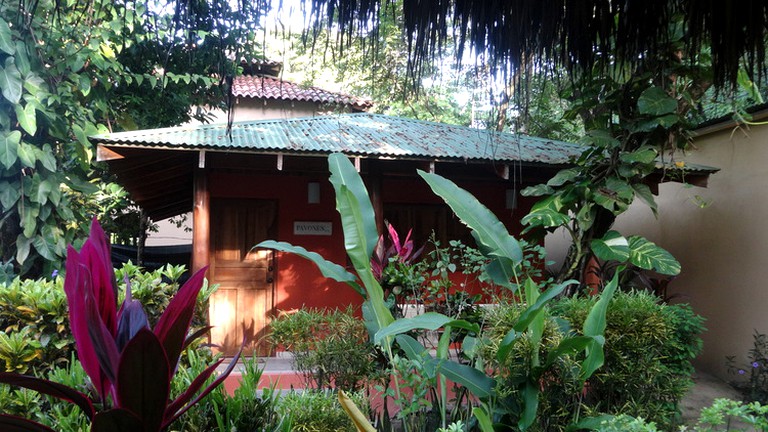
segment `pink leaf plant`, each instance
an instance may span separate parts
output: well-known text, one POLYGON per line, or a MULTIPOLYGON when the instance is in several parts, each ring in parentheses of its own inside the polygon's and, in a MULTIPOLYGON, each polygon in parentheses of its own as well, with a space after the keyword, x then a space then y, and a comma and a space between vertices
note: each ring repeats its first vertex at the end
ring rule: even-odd
POLYGON ((414 245, 411 238, 412 230, 409 230, 404 241, 401 243, 400 238, 395 228, 390 224, 386 222, 390 243, 389 247, 385 246, 384 234, 380 235, 373 255, 371 259, 372 270, 377 280, 381 281, 385 269, 393 258, 400 263, 408 265, 413 264, 421 254, 424 248, 424 246, 414 251, 414 245))
MULTIPOLYGON (((199 331, 188 337, 197 296, 203 286, 205 269, 198 271, 179 289, 153 329, 150 329, 147 317, 140 302, 132 298, 129 284, 121 307, 117 309, 117 286, 110 258, 110 248, 106 235, 94 218, 89 236, 79 253, 69 246, 64 287, 69 307, 69 317, 78 357, 98 397, 102 410, 97 411, 88 396, 68 387, 35 377, 0 372, 0 382, 26 388, 76 404, 91 421, 91 431, 131 430, 149 432, 164 430, 176 419, 222 382, 232 371, 241 353, 236 355, 226 370, 204 389, 204 384, 224 359, 219 360, 203 371, 192 383, 186 391, 174 400, 170 400, 170 386, 182 352, 191 341, 203 334, 199 331)), ((0 414, 0 430, 53 430, 38 423, 10 415, 0 414)))

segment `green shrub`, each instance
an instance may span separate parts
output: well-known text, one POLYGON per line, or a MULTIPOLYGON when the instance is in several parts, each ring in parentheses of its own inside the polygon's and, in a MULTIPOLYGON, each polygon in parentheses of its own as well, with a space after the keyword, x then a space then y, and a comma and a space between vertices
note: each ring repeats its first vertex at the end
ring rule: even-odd
MULTIPOLYGON (((277 411, 281 416, 290 418, 292 432, 326 432, 330 431, 349 432, 356 432, 357 430, 351 420, 341 406, 334 391, 326 390, 312 390, 308 389, 301 392, 293 391, 281 397, 277 405, 277 411)), ((362 412, 368 412, 368 403, 364 393, 360 392, 347 394, 362 412)))
MULTIPOLYGON (((668 305, 659 304, 657 298, 644 292, 617 292, 608 309, 605 336, 605 364, 589 379, 584 403, 587 413, 626 414, 647 419, 665 430, 670 429, 679 419, 679 402, 693 384, 691 360, 701 351, 702 343, 698 336, 703 330, 703 318, 694 314, 688 306, 668 305)), ((578 297, 563 300, 555 304, 552 313, 568 321, 573 329, 580 328, 596 299, 591 297, 578 297)))
POLYGON ((376 350, 368 339, 368 334, 363 321, 354 316, 353 309, 350 307, 345 310, 322 311, 315 309, 302 309, 290 314, 283 314, 271 324, 271 338, 274 343, 283 347, 293 354, 295 366, 303 375, 307 384, 320 388, 336 388, 353 391, 359 389, 376 375, 376 350))

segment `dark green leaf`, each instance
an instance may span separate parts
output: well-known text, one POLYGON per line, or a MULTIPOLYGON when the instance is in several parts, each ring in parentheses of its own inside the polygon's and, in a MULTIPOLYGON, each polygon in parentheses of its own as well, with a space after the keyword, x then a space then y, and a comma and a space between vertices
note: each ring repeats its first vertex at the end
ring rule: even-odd
POLYGON ((539 185, 527 187, 521 190, 521 196, 538 196, 549 195, 553 193, 554 189, 546 184, 539 184, 539 185))
POLYGON ((634 191, 636 196, 642 200, 645 204, 649 206, 655 215, 657 215, 657 204, 649 187, 646 184, 638 183, 632 185, 634 191))
POLYGON ((559 172, 551 179, 546 184, 553 187, 560 186, 577 178, 579 174, 579 170, 572 168, 570 169, 566 169, 559 172))
POLYGON ((424 329, 434 331, 444 326, 448 323, 453 320, 445 315, 433 312, 432 311, 409 318, 402 318, 395 321, 385 327, 380 329, 374 336, 374 343, 378 343, 385 338, 402 334, 417 329, 424 329))
POLYGON ((17 131, 12 131, 8 132, 3 132, 0 138, 0 162, 5 168, 10 170, 16 162, 18 158, 18 153, 21 137, 21 132, 17 131))
POLYGON ((486 398, 491 395, 494 383, 494 380, 481 371, 472 367, 451 361, 439 361, 438 371, 449 380, 453 382, 464 386, 470 393, 479 398, 486 398))
POLYGON ((659 116, 675 112, 677 108, 677 101, 666 93, 661 87, 656 86, 647 89, 642 93, 638 99, 637 105, 640 113, 646 115, 659 116))
POLYGON ((412 336, 402 334, 395 337, 399 347, 403 350, 408 358, 412 360, 420 360, 426 351, 423 345, 416 340, 412 336))
POLYGON ((650 241, 640 236, 631 236, 629 240, 630 255, 629 259, 631 263, 641 268, 648 270, 653 270, 659 273, 667 275, 676 275, 680 273, 681 269, 681 265, 669 252, 650 241))
POLYGON ((32 244, 34 245, 35 249, 41 256, 47 260, 52 261, 57 260, 56 251, 56 243, 51 241, 55 239, 49 239, 42 236, 37 236, 32 239, 32 244))
POLYGON ((20 263, 24 263, 29 255, 31 249, 32 239, 26 237, 22 234, 17 235, 16 245, 17 251, 16 256, 16 260, 20 263))
POLYGON ((1 50, 10 55, 13 55, 15 52, 15 46, 12 39, 12 33, 10 28, 7 22, 0 17, 0 50, 1 50))
POLYGON ((612 136, 610 132, 602 129, 588 131, 582 140, 584 143, 595 146, 601 148, 610 149, 618 147, 621 144, 619 140, 612 136))
POLYGON ((615 231, 611 230, 601 239, 596 239, 591 242, 591 249, 597 258, 606 261, 617 261, 622 263, 628 260, 630 254, 628 240, 615 231))
POLYGON ((16 68, 13 57, 6 58, 4 67, 0 67, 0 89, 2 90, 2 94, 11 104, 18 104, 21 98, 23 82, 19 70, 16 68))
POLYGON ((587 356, 581 365, 581 377, 582 381, 586 381, 604 362, 604 353, 603 349, 605 328, 607 324, 606 319, 607 308, 618 286, 618 279, 620 274, 625 268, 620 266, 616 271, 613 278, 604 289, 599 299, 590 311, 583 325, 582 332, 584 336, 592 337, 594 339, 586 346, 587 356))
POLYGON ((630 163, 641 163, 646 164, 654 162, 654 161, 658 154, 657 150, 649 147, 644 147, 639 149, 632 152, 626 152, 622 153, 620 157, 623 162, 630 163))
POLYGON ((26 104, 23 108, 21 104, 18 104, 14 106, 17 119, 21 127, 30 135, 35 135, 37 129, 36 114, 36 110, 32 104, 26 104))
POLYGON ((539 386, 538 382, 533 382, 527 381, 522 393, 523 397, 524 409, 523 414, 518 425, 521 431, 527 430, 535 421, 538 408, 539 390, 539 386))
POLYGON ((7 181, 0 181, 0 205, 5 209, 9 209, 17 202, 21 195, 21 193, 17 182, 11 183, 7 181))
POLYGON ((22 141, 19 145, 17 155, 19 160, 24 167, 34 168, 36 163, 37 159, 35 155, 35 148, 33 145, 26 143, 22 141))
MULTIPOLYGON (((513 329, 518 332, 522 332, 526 330, 531 322, 544 311, 544 308, 548 302, 562 293, 567 286, 578 283, 577 281, 569 280, 549 288, 538 296, 534 303, 523 311, 514 326, 513 329)), ((533 283, 530 279, 525 283, 533 283)))

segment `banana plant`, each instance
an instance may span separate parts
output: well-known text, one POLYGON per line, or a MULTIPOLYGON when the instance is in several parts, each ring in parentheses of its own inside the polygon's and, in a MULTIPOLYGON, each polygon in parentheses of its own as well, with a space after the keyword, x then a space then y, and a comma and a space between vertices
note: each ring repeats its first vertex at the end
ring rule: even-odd
MULTIPOLYGON (((117 308, 117 286, 111 262, 107 237, 95 219, 91 226, 91 234, 79 253, 69 246, 64 287, 69 305, 69 317, 78 357, 96 392, 101 409, 97 410, 93 401, 85 394, 66 386, 35 377, 10 373, 0 373, 0 383, 27 388, 77 405, 91 422, 91 431, 138 431, 151 432, 164 430, 175 420, 222 382, 231 373, 239 357, 238 352, 227 369, 208 386, 203 388, 223 359, 212 364, 193 380, 188 389, 175 399, 170 401, 170 385, 177 368, 179 357, 188 344, 203 334, 206 329, 188 335, 197 296, 204 284, 205 269, 200 270, 185 283, 171 301, 154 328, 150 329, 147 317, 140 303, 131 298, 129 285, 122 307, 117 308)), ((0 413, 0 429, 16 431, 26 430, 49 431, 54 430, 33 421, 0 413)))
MULTIPOLYGON (((284 242, 266 241, 255 246, 294 253, 315 263, 324 276, 349 285, 363 296, 363 314, 374 343, 381 345, 391 355, 391 345, 396 342, 410 359, 422 359, 429 355, 420 343, 405 333, 415 329, 436 330, 442 327, 445 331, 439 340, 435 358, 428 357, 427 371, 436 375, 442 387, 441 398, 445 399, 446 379, 464 386, 488 408, 496 396, 494 392, 495 379, 477 362, 473 367, 450 360, 447 355, 451 329, 462 328, 478 334, 481 329, 476 325, 435 313, 428 313, 410 318, 394 319, 385 303, 382 290, 371 267, 371 257, 378 239, 373 208, 361 178, 350 161, 343 154, 331 154, 329 158, 330 180, 336 192, 337 209, 341 217, 346 249, 355 270, 354 274, 339 265, 326 260, 318 254, 284 242)), ((495 215, 469 193, 441 176, 420 171, 418 173, 470 229, 479 249, 489 261, 484 270, 495 283, 523 296, 528 305, 511 331, 501 344, 501 356, 509 355, 512 342, 527 331, 540 339, 544 323, 544 313, 547 303, 560 294, 573 280, 553 286, 543 292, 531 281, 525 282, 525 290, 521 290, 517 270, 523 258, 521 247, 495 215)), ((587 353, 582 366, 582 376, 585 381, 602 363, 602 352, 605 309, 613 291, 606 289, 601 300, 590 313, 589 330, 585 326, 584 336, 567 338, 545 361, 536 360, 538 375, 532 375, 525 385, 525 409, 518 428, 525 431, 535 420, 538 403, 538 380, 546 367, 561 355, 587 353)), ((492 414, 489 409, 478 408, 475 413, 480 425, 489 425, 492 414)), ((446 423, 445 413, 441 412, 444 428, 446 423)))

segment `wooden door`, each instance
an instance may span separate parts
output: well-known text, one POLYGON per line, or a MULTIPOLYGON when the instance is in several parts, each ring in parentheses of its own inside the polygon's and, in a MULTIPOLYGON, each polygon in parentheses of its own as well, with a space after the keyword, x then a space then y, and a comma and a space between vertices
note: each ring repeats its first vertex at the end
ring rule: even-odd
POLYGON ((276 230, 276 204, 272 201, 241 199, 212 199, 211 204, 211 265, 210 270, 211 282, 219 285, 210 302, 211 340, 227 355, 234 355, 245 337, 244 355, 269 355, 269 349, 265 339, 274 302, 274 252, 267 250, 252 250, 253 246, 263 240, 275 238, 276 230))

